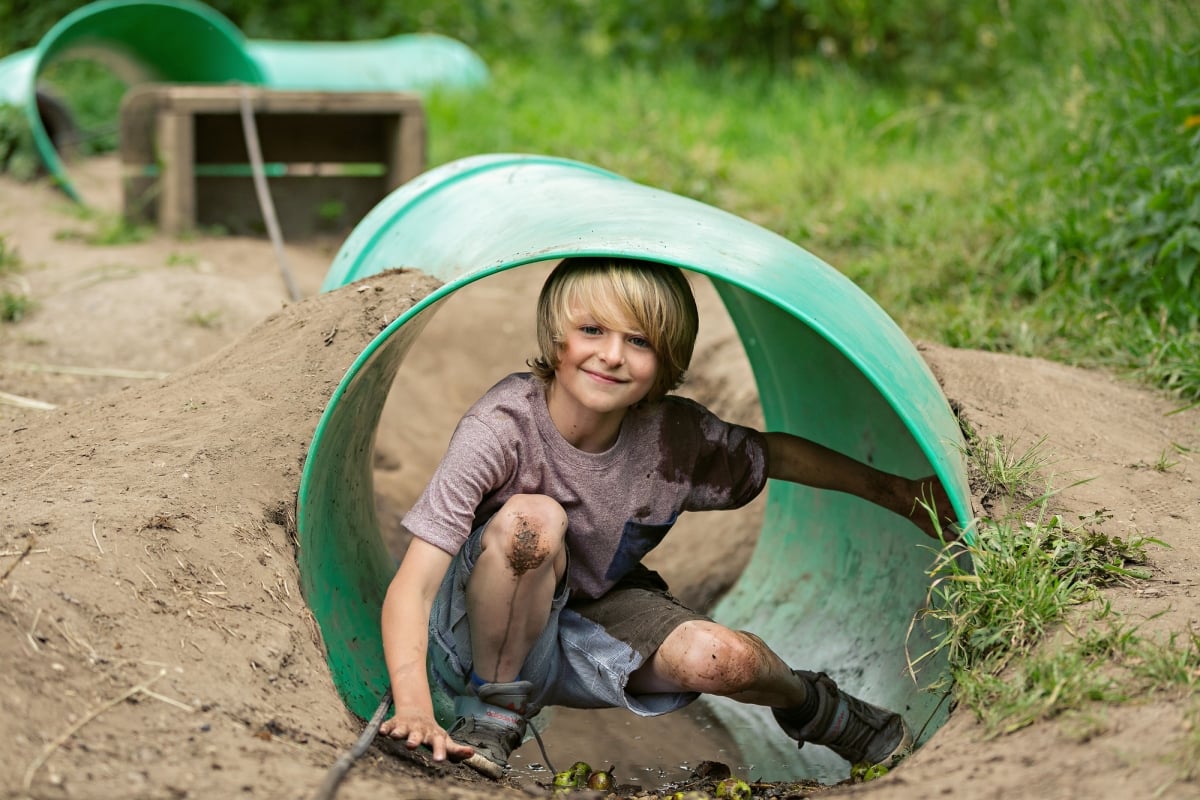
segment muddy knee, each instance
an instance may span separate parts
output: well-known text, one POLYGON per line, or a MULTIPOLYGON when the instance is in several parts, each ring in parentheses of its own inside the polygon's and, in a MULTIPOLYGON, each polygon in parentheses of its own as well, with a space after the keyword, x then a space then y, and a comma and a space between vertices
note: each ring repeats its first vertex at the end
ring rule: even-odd
POLYGON ((532 571, 553 566, 559 574, 565 566, 564 539, 567 527, 566 513, 550 496, 532 495, 515 495, 494 515, 483 535, 483 553, 501 557, 507 569, 518 577, 532 571))
POLYGON ((676 682, 692 691, 722 695, 737 694, 754 685, 763 669, 766 648, 761 639, 752 634, 731 630, 715 623, 694 621, 682 624, 678 631, 681 635, 668 660, 668 666, 676 682))

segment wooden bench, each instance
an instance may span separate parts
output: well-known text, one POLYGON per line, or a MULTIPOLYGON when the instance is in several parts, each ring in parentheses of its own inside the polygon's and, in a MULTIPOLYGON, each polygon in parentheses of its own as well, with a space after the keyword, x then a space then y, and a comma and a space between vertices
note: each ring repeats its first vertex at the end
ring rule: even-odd
POLYGON ((305 238, 322 233, 344 233, 391 191, 422 172, 426 165, 426 126, 419 96, 392 92, 339 92, 276 90, 240 85, 149 84, 133 86, 121 101, 120 138, 124 214, 133 221, 152 222, 173 235, 211 226, 236 234, 264 235, 265 221, 255 190, 241 112, 244 95, 252 107, 268 185, 284 238, 305 238))

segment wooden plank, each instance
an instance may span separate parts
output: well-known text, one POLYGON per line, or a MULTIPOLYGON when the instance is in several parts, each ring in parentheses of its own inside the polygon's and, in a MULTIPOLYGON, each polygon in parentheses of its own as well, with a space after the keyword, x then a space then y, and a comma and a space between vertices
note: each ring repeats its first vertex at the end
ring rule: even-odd
POLYGON ((426 121, 418 95, 389 92, 341 92, 278 90, 240 85, 141 84, 130 90, 122 104, 122 153, 126 214, 132 218, 155 219, 165 231, 178 234, 203 224, 219 224, 231 230, 260 230, 262 221, 251 182, 235 179, 249 160, 239 112, 243 95, 251 101, 264 159, 287 179, 272 174, 270 185, 280 221, 288 236, 301 236, 336 225, 352 225, 389 192, 424 171, 426 163, 426 121), (336 215, 329 209, 345 209, 336 215))
POLYGON ((393 189, 419 175, 424 171, 427 161, 426 120, 422 109, 401 114, 395 128, 397 139, 395 143, 390 149, 392 153, 389 180, 389 189, 393 189))
POLYGON ((162 167, 158 215, 159 225, 165 231, 172 234, 178 234, 192 229, 195 224, 195 189, 193 170, 193 118, 190 114, 161 109, 157 118, 156 132, 158 157, 162 167))

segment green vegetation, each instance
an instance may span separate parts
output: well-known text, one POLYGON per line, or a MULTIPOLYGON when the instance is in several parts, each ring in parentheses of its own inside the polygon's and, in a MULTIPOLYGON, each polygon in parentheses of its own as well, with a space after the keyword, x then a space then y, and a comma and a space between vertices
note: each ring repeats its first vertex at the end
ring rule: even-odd
POLYGON ((145 240, 153 234, 154 230, 152 226, 134 222, 118 214, 103 213, 84 206, 72 206, 73 215, 85 223, 90 223, 93 228, 89 231, 82 231, 75 229, 66 229, 55 232, 55 239, 62 241, 79 241, 96 246, 115 246, 140 242, 145 240))
POLYGON ((32 301, 23 293, 2 289, 0 293, 0 322, 19 322, 32 307, 32 301))
MULTIPOLYGON (((962 3, 958 42, 975 37, 976 66, 961 63, 970 47, 953 51, 941 66, 956 71, 956 82, 919 57, 921 32, 894 54, 888 81, 841 49, 825 58, 819 46, 783 61, 749 62, 731 50, 718 70, 696 59, 635 58, 626 45, 587 46, 580 48, 533 48, 534 56, 492 60, 493 85, 481 93, 430 98, 431 160, 435 164, 479 152, 541 152, 579 159, 731 211, 797 241, 851 277, 884 307, 910 335, 958 346, 1017 353, 1130 372, 1191 402, 1200 399, 1200 269, 1200 94, 1200 16, 1185 3, 1100 0, 1074 6, 1020 4, 1036 21, 1014 17, 986 22, 978 4, 962 3)), ((849 13, 849 27, 871 26, 849 13)), ((853 4, 807 3, 825 10, 853 4)), ((776 4, 786 13, 799 3, 776 4)))
POLYGON ((189 314, 185 318, 186 322, 197 327, 208 329, 212 329, 218 327, 222 314, 221 310, 209 310, 207 311, 195 311, 189 314))
POLYGON ((15 248, 9 245, 6 234, 0 233, 0 276, 19 270, 22 265, 22 261, 15 248))
POLYGON ((194 253, 187 253, 173 252, 167 257, 166 266, 171 267, 179 267, 196 268, 200 263, 200 259, 198 255, 194 253))
POLYGON ((37 174, 39 167, 39 160, 34 146, 32 132, 23 109, 10 105, 0 104, 0 171, 11 175, 20 180, 30 180, 37 174))
MULTIPOLYGON (((1057 489, 1037 490, 1041 471, 1033 467, 1047 464, 1041 439, 1022 453, 1000 440, 969 436, 968 457, 973 485, 993 488, 992 498, 1003 512, 977 520, 971 542, 946 544, 934 563, 929 603, 919 623, 934 631, 934 648, 913 658, 914 669, 937 654, 947 657, 954 696, 977 714, 991 734, 1007 733, 1039 720, 1067 715, 1088 730, 1103 723, 1088 720, 1089 703, 1125 703, 1154 691, 1176 691, 1190 697, 1200 685, 1200 636, 1193 634, 1144 635, 1105 600, 1103 589, 1117 585, 1132 585, 1151 576, 1145 566, 1148 547, 1167 545, 1146 535, 1123 539, 1099 531, 1109 516, 1103 508, 1070 523, 1051 509, 1057 489)), ((1183 753, 1180 762, 1182 778, 1194 777, 1196 760, 1183 753)))
POLYGON ((118 147, 119 115, 120 100, 128 86, 107 68, 87 58, 70 58, 51 62, 39 77, 39 87, 56 97, 69 97, 70 114, 77 131, 71 145, 76 156, 84 156, 113 151, 118 147), (79 91, 80 87, 86 87, 86 91, 79 91))
POLYGON ((5 235, 0 232, 0 322, 18 322, 32 309, 34 304, 28 295, 28 286, 19 274, 24 264, 15 249, 10 246, 5 235))
MULTIPOLYGON (((427 97, 432 165, 480 152, 535 152, 579 159, 731 211, 798 242, 854 279, 915 338, 1117 369, 1177 394, 1183 404, 1200 401, 1200 98, 1200 13, 1186 0, 1001 3, 986 0, 782 0, 648 4, 632 1, 561 0, 515 5, 505 0, 450 4, 427 0, 368 8, 355 3, 215 0, 211 4, 250 38, 353 39, 435 30, 477 48, 493 72, 492 84, 481 92, 427 97)), ((75 61, 57 66, 49 77, 67 98, 92 149, 111 147, 111 131, 99 121, 115 109, 121 83, 75 61)), ((84 4, 81 0, 48 0, 32 15, 0 0, 0 17, 18 20, 0 36, 0 51, 33 46, 55 20, 84 4)), ((0 152, 27 153, 19 121, 0 114, 0 152)), ((116 228, 101 240, 128 241, 132 232, 116 228)))

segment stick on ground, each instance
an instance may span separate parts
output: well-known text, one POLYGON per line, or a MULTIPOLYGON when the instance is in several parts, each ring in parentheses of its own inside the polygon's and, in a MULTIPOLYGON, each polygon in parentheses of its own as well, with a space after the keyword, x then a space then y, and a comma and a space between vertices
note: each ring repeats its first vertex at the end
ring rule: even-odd
POLYGON ((385 691, 380 704, 358 740, 354 745, 335 762, 328 772, 321 786, 313 796, 313 800, 333 800, 341 782, 355 762, 367 749, 376 736, 386 715, 392 704, 390 685, 385 691))

